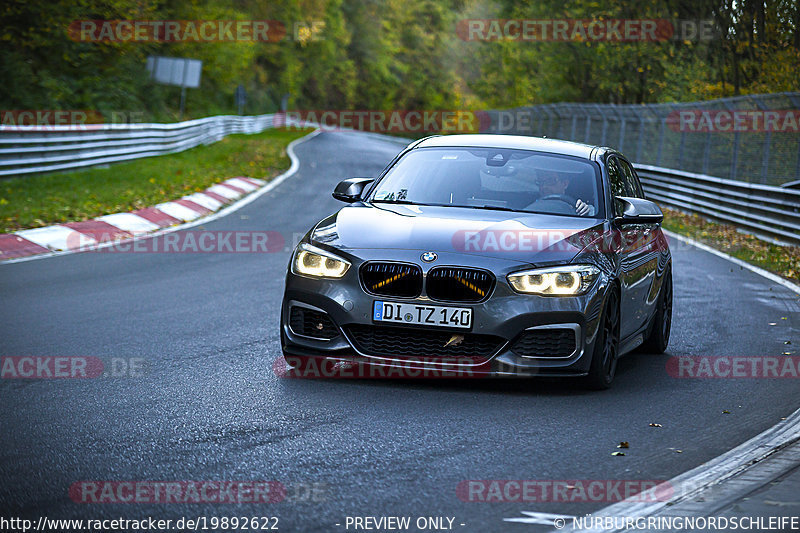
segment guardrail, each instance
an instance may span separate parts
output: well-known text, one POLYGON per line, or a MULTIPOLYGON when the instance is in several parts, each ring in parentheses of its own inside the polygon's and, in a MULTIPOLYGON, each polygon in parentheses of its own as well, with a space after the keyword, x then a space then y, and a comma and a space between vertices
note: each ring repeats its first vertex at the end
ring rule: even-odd
POLYGON ((719 221, 734 224, 749 231, 760 238, 789 244, 800 245, 800 190, 749 183, 640 164, 635 166, 640 177, 646 196, 656 202, 683 210, 697 213, 719 221))
MULTIPOLYGON (((275 126, 275 114, 255 116, 217 116, 171 124, 89 125, 79 129, 71 126, 28 127, 0 127, 0 177, 87 167, 183 151, 200 145, 215 143, 231 133, 258 133, 275 126)), ((701 214, 720 221, 735 224, 763 238, 786 243, 800 244, 800 189, 750 183, 643 164, 636 164, 647 196, 664 205, 701 214)))
POLYGON ((544 136, 596 145, 614 147, 640 163, 740 181, 777 186, 800 179, 800 131, 797 124, 797 114, 800 109, 800 91, 742 96, 695 102, 648 104, 620 104, 564 103, 536 105, 488 112, 491 122, 491 132, 523 135, 544 136), (696 119, 683 123, 681 118, 685 112, 696 119), (775 120, 766 128, 767 116, 775 120))
POLYGON ((735 224, 764 239, 800 245, 800 134, 796 127, 778 131, 682 131, 677 120, 682 112, 707 112, 711 117, 741 113, 761 113, 762 118, 776 111, 794 115, 800 107, 800 92, 742 96, 701 102, 666 104, 626 105, 577 103, 544 104, 489 112, 490 121, 489 132, 548 137, 617 148, 634 160, 647 195, 659 203, 703 215, 722 222, 735 224))
POLYGON ((0 126, 0 177, 72 169, 119 162, 139 158, 178 152, 219 141, 227 135, 241 133, 249 134, 261 132, 274 126, 274 114, 254 116, 217 116, 171 124, 88 124, 80 126, 0 126))

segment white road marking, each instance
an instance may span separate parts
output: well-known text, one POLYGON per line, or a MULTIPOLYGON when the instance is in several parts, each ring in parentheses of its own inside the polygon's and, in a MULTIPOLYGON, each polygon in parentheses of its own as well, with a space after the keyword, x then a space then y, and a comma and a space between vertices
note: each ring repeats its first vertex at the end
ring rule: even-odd
POLYGON ((521 511, 521 513, 527 517, 504 518, 504 522, 510 522, 532 524, 538 524, 552 526, 554 525, 554 521, 558 520, 563 521, 564 524, 571 524, 574 516, 548 513, 541 512, 521 511))
POLYGON ((142 217, 132 213, 114 213, 116 214, 104 215, 96 219, 107 223, 131 234, 136 235, 159 230, 159 226, 147 220, 142 217))
POLYGON ((258 187, 247 181, 239 178, 232 178, 225 181, 225 183, 229 183, 234 186, 244 190, 248 192, 256 190, 258 187))
POLYGON ((228 199, 233 200, 240 197, 242 194, 230 188, 217 184, 208 188, 207 191, 215 193, 219 195, 228 199))
POLYGON ((202 215, 202 213, 189 208, 180 204, 173 202, 167 202, 153 206, 157 209, 170 216, 187 222, 196 219, 202 215))
POLYGON ((43 247, 57 251, 64 251, 78 248, 82 248, 95 245, 97 241, 91 237, 64 226, 58 225, 18 231, 15 234, 43 247))
POLYGON ((184 199, 192 201, 212 211, 216 211, 225 204, 218 200, 207 195, 202 193, 194 193, 194 194, 183 197, 184 199))

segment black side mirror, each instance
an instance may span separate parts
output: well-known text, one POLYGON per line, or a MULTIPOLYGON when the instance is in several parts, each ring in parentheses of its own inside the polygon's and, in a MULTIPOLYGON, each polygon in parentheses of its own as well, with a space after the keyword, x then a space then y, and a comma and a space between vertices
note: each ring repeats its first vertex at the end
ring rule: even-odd
POLYGON ((356 177, 343 180, 336 186, 334 191, 332 194, 333 198, 344 202, 351 203, 361 200, 361 194, 368 185, 374 181, 374 178, 360 177, 356 177))
POLYGON ((663 218, 663 214, 658 205, 651 201, 645 199, 630 197, 616 197, 614 201, 618 207, 618 211, 623 214, 614 218, 619 224, 657 224, 662 222, 663 218))

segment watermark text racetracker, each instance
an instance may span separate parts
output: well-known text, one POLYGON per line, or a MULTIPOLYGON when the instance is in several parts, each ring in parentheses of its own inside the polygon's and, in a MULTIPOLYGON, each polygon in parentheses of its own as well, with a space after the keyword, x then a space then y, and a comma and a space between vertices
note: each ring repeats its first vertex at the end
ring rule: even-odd
POLYGON ((103 129, 112 129, 116 126, 121 128, 130 124, 140 123, 144 122, 145 113, 141 111, 133 111, 119 110, 104 114, 97 110, 65 109, 0 109, 0 128, 5 131, 14 131, 18 129, 25 131, 89 131, 103 129))
MULTIPOLYGON (((324 358, 313 358, 309 359, 289 355, 274 359, 272 366, 273 373, 278 377, 284 379, 434 379, 453 378, 457 379, 484 378, 488 376, 488 367, 489 363, 487 359, 467 356, 407 357, 400 361, 376 365, 367 360, 339 360, 324 358)), ((463 339, 462 335, 454 334, 449 343, 460 343, 463 339)))
POLYGON ((464 480, 457 485, 456 494, 461 501, 476 503, 496 503, 511 502, 522 503, 545 502, 566 502, 570 503, 587 502, 648 502, 669 501, 674 495, 674 491, 668 482, 656 480, 611 480, 589 479, 572 479, 570 480, 464 480))
POLYGON ((625 19, 565 19, 463 19, 458 22, 456 28, 457 35, 465 41, 592 42, 644 42, 683 41, 708 41, 714 39, 717 33, 712 20, 625 19))
POLYGON ((800 133, 800 109, 759 110, 682 109, 673 111, 666 117, 666 123, 672 131, 692 133, 761 133, 766 132, 789 133, 800 133))
POLYGON ((321 20, 309 21, 297 21, 290 24, 277 20, 75 20, 68 26, 68 34, 73 41, 95 43, 108 43, 112 42, 129 43, 200 42, 268 42, 273 43, 291 39, 298 42, 317 41, 323 38, 325 22, 321 20))
POLYGON ((719 378, 735 379, 756 378, 765 379, 800 378, 800 356, 786 354, 775 356, 674 356, 669 358, 666 363, 666 369, 669 376, 675 378, 692 378, 696 379, 719 378))
POLYGON ((302 129, 312 127, 327 131, 356 130, 377 133, 406 133, 411 134, 434 133, 475 133, 487 131, 490 125, 488 112, 480 111, 458 110, 300 110, 277 113, 274 120, 276 127, 282 127, 302 129))
POLYGON ((136 357, 129 358, 115 357, 104 360, 93 356, 1 356, 0 361, 0 379, 79 379, 109 377, 127 377, 136 378, 145 376, 149 369, 147 359, 136 357))
POLYGON ((184 231, 168 233, 150 238, 131 239, 129 235, 120 236, 116 233, 94 235, 94 241, 89 241, 80 232, 75 232, 66 237, 69 249, 79 251, 91 251, 103 253, 274 253, 284 251, 286 241, 281 233, 276 231, 228 231, 188 230, 184 231), (97 242, 113 244, 110 246, 98 246, 97 242))
POLYGON ((323 502, 326 498, 330 488, 326 483, 314 482, 283 482, 272 480, 188 480, 162 481, 143 480, 119 481, 106 481, 93 480, 75 482, 69 488, 69 496, 72 501, 79 504, 180 504, 201 503, 224 504, 265 504, 311 502, 323 502))
POLYGON ((667 239, 661 231, 643 231, 634 228, 619 230, 598 230, 592 229, 581 231, 566 229, 518 229, 488 228, 481 230, 459 230, 454 233, 451 244, 456 251, 469 253, 482 252, 506 252, 510 253, 529 252, 555 252, 569 250, 592 252, 613 253, 625 249, 648 249, 654 251, 667 249, 667 239))

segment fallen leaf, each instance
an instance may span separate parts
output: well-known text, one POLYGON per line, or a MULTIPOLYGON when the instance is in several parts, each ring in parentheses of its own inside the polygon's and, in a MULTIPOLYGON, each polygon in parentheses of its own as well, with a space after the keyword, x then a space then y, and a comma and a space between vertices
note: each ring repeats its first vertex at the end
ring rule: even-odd
POLYGON ((629 448, 629 442, 625 441, 621 441, 617 446, 617 448, 621 448, 625 449, 629 448))
POLYGON ((443 348, 445 348, 452 345, 455 346, 462 344, 460 343, 465 339, 464 335, 454 334, 451 337, 444 346, 443 348))

